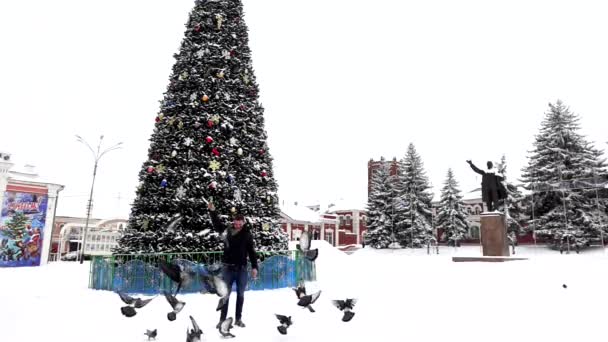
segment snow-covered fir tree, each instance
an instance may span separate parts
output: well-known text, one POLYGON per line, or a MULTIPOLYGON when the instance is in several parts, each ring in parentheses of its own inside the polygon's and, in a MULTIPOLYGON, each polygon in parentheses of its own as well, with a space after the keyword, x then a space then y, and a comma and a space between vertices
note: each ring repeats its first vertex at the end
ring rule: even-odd
POLYGON ((413 143, 410 143, 406 154, 400 162, 398 178, 398 185, 399 203, 397 207, 396 219, 398 223, 396 237, 398 242, 403 246, 419 247, 425 244, 432 236, 432 199, 433 195, 431 189, 421 158, 418 154, 413 143))
POLYGON ((549 104, 549 109, 541 125, 540 131, 535 139, 533 149, 528 157, 528 165, 523 169, 522 178, 527 189, 532 191, 531 214, 536 219, 531 223, 537 235, 550 238, 557 245, 566 244, 570 246, 579 247, 598 241, 602 233, 606 233, 607 222, 605 202, 595 200, 596 191, 588 185, 595 177, 599 178, 606 177, 606 160, 600 159, 601 153, 592 146, 579 131, 579 117, 570 111, 560 100, 553 104, 549 104))
POLYGON ((501 212, 505 213, 505 205, 507 210, 508 232, 516 236, 518 234, 522 231, 522 225, 525 220, 525 213, 526 209, 525 202, 525 197, 515 184, 510 181, 507 177, 507 166, 506 157, 504 154, 497 166, 497 170, 501 177, 503 177, 503 183, 507 191, 507 198, 503 200, 499 200, 498 209, 501 212))
POLYGON ((466 221, 467 215, 461 193, 453 173, 452 169, 448 169, 447 177, 441 192, 441 196, 436 219, 436 225, 444 230, 449 244, 458 245, 465 237, 465 235, 469 228, 468 222, 466 221))
POLYGON ((367 212, 367 231, 365 237, 365 244, 375 248, 388 248, 391 243, 394 242, 394 232, 396 223, 394 220, 395 207, 397 196, 395 189, 395 177, 390 175, 390 165, 381 158, 381 166, 374 172, 372 176, 370 193, 368 197, 367 212))
POLYGON ((220 250, 223 246, 217 233, 213 232, 210 218, 205 200, 213 201, 221 218, 228 222, 236 213, 242 213, 253 226, 253 233, 257 249, 263 251, 286 250, 288 239, 278 226, 279 212, 276 182, 274 178, 272 160, 266 141, 267 137, 264 126, 263 108, 258 102, 258 87, 252 65, 247 28, 243 16, 241 0, 219 1, 196 0, 186 25, 185 35, 176 59, 168 86, 156 117, 147 159, 143 162, 139 176, 140 184, 137 190, 129 221, 129 230, 120 238, 116 253, 188 252, 220 250), (168 230, 166 225, 178 216, 182 218, 173 229, 168 230))

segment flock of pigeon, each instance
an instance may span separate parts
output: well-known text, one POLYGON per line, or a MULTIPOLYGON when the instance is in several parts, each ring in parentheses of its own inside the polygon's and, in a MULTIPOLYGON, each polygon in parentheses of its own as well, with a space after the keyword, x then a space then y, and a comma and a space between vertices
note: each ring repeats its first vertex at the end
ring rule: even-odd
MULTIPOLYGON (((175 321, 177 316, 183 309, 186 303, 177 299, 176 296, 181 288, 187 286, 197 277, 203 282, 207 293, 215 294, 220 298, 215 311, 220 311, 228 301, 229 295, 228 286, 221 277, 221 268, 209 269, 209 274, 200 275, 193 271, 186 270, 178 265, 161 260, 158 265, 161 271, 178 285, 175 294, 166 291, 162 292, 172 309, 167 315, 168 321, 175 321)), ((128 318, 136 315, 136 309, 141 309, 155 298, 144 299, 132 297, 123 292, 118 292, 120 299, 128 305, 121 307, 121 313, 128 318)), ((307 295, 305 285, 301 282, 294 290, 298 300, 297 305, 308 310, 312 313, 316 312, 312 306, 320 296, 321 290, 307 295)), ((358 300, 351 298, 343 300, 331 300, 334 306, 344 313, 342 319, 343 323, 351 321, 355 314, 352 310, 358 300)), ((310 250, 310 236, 309 232, 304 232, 300 238, 300 243, 296 248, 301 251, 308 260, 314 261, 318 255, 318 249, 310 250)), ((187 330, 187 342, 200 342, 203 332, 193 317, 189 316, 193 327, 187 330)), ((228 338, 236 337, 230 332, 233 327, 233 318, 229 317, 216 326, 223 337, 228 338)), ((287 335, 287 329, 294 324, 290 316, 275 314, 280 324, 277 328, 280 334, 287 335)), ((148 330, 144 333, 149 340, 155 339, 159 333, 155 330, 148 330)))

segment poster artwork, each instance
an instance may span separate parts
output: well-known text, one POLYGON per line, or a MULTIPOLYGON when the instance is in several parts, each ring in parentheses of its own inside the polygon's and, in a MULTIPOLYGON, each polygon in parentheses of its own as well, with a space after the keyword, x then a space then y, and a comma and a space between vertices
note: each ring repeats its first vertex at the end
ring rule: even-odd
POLYGON ((0 267, 40 266, 41 257, 43 234, 45 224, 48 199, 47 194, 36 194, 10 191, 6 191, 4 197, 0 219, 0 267))

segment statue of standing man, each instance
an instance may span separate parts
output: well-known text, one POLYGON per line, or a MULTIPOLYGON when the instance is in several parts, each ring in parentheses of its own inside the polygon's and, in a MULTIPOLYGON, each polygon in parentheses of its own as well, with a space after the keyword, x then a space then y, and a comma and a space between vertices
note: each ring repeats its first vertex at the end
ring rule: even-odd
POLYGON ((487 162, 487 170, 485 171, 478 168, 469 160, 466 161, 476 173, 482 175, 482 201, 486 203, 488 212, 496 211, 498 207, 498 201, 507 198, 507 191, 502 183, 503 177, 497 175, 496 169, 493 167, 493 163, 490 161, 487 162))

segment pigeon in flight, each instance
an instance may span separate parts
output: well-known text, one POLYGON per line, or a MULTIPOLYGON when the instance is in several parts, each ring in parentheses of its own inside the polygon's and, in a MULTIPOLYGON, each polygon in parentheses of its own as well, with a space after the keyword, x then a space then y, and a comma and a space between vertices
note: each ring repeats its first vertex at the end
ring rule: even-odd
POLYGON ((233 318, 231 317, 221 322, 219 329, 220 334, 224 337, 234 337, 236 336, 229 332, 233 327, 232 322, 233 324, 233 318))
POLYGON ((228 286, 221 276, 217 275, 206 275, 202 277, 203 281, 208 292, 212 294, 215 294, 220 297, 216 310, 217 311, 221 310, 224 306, 228 300, 229 296, 229 291, 228 286))
POLYGON ((177 264, 169 263, 166 261, 161 259, 159 262, 159 267, 163 273, 167 275, 172 281, 178 284, 177 291, 176 289, 175 295, 177 295, 180 289, 184 286, 188 286, 193 280, 196 276, 196 272, 192 271, 193 270, 187 271, 185 270, 177 264))
POLYGON ((357 302, 357 300, 355 299, 348 299, 344 300, 333 300, 332 302, 340 311, 344 311, 344 315, 343 316, 342 321, 347 322, 348 322, 353 318, 355 314, 352 310, 357 302))
POLYGON ((148 337, 148 342, 151 338, 152 339, 156 340, 157 333, 157 329, 152 330, 148 330, 148 328, 144 334, 145 335, 148 337))
POLYGON ((305 289, 302 285, 296 289, 296 293, 299 297, 298 305, 307 308, 310 312, 314 312, 316 311, 312 308, 311 304, 315 303, 316 301, 319 297, 321 293, 321 291, 320 290, 315 293, 308 295, 305 294, 305 289))
POLYGON ((290 315, 289 317, 283 315, 275 314, 281 325, 276 327, 278 328, 277 329, 281 334, 286 335, 287 333, 287 328, 293 324, 293 323, 290 315))
POLYGON ((193 328, 188 331, 187 329, 187 342, 201 342, 201 336, 203 333, 202 331, 192 316, 189 316, 192 323, 193 328))
POLYGON ((167 317, 169 321, 173 321, 176 319, 176 315, 182 310, 186 303, 178 300, 175 296, 170 293, 165 291, 164 294, 167 300, 171 306, 173 310, 167 314, 167 317))
POLYGON ((311 236, 310 232, 306 231, 303 231, 299 239, 299 244, 296 245, 296 248, 304 253, 305 258, 311 261, 315 261, 318 256, 318 249, 310 249, 311 245, 311 236))
POLYGON ((122 292, 117 292, 123 302, 128 305, 121 307, 121 312, 124 316, 129 317, 134 317, 137 313, 135 308, 142 308, 154 299, 154 297, 147 299, 143 300, 140 298, 134 298, 122 292))

